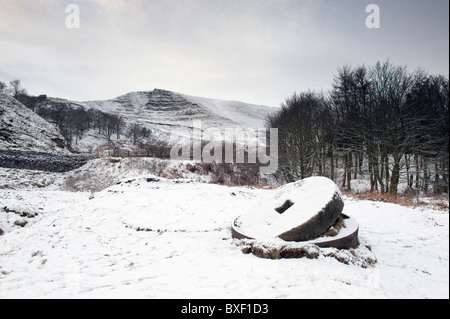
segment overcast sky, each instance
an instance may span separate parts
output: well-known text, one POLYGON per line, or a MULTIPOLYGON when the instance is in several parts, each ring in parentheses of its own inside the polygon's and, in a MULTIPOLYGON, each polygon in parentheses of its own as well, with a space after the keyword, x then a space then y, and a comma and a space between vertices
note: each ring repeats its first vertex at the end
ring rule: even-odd
POLYGON ((131 91, 148 91, 157 88, 170 90, 191 95, 241 101, 257 104, 277 106, 293 93, 309 89, 328 90, 339 66, 345 65, 358 66, 362 64, 369 65, 388 59, 396 65, 406 65, 411 72, 421 65, 428 73, 449 75, 449 0, 150 0, 0 0, 0 80, 4 82, 19 78, 30 94, 44 94, 81 101, 113 98, 131 91), (366 28, 366 6, 373 3, 380 7, 380 29, 366 28), (66 28, 66 6, 76 3, 80 9, 80 28, 66 28))

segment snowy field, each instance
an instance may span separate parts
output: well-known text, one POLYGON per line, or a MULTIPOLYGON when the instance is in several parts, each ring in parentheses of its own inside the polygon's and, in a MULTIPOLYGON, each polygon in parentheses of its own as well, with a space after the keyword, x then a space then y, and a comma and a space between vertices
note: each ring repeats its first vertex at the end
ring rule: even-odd
POLYGON ((267 298, 449 298, 449 211, 426 206, 413 208, 386 203, 355 200, 345 196, 344 213, 356 219, 360 225, 361 246, 351 251, 320 249, 318 258, 270 260, 243 253, 239 241, 231 238, 230 225, 237 216, 264 202, 273 190, 213 185, 188 179, 168 180, 148 174, 120 177, 123 181, 98 192, 72 192, 63 188, 64 180, 70 173, 56 174, 0 169, 0 227, 4 233, 0 238, 0 298, 267 298), (369 254, 377 263, 363 267, 357 258, 369 254))

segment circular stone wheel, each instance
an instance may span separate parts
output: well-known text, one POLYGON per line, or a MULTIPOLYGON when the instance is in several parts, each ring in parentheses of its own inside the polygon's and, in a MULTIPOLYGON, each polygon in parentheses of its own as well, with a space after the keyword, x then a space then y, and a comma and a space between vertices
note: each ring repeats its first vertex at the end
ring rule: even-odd
POLYGON ((344 206, 344 203, 339 193, 335 193, 333 197, 324 208, 317 212, 317 214, 306 222, 293 228, 292 229, 281 234, 278 237, 286 241, 304 241, 311 240, 320 236, 324 233, 335 223, 336 219, 340 216, 344 206))
POLYGON ((237 218, 232 225, 232 235, 236 238, 261 239, 277 237, 286 241, 292 241, 296 242, 313 240, 326 232, 336 221, 341 214, 344 206, 341 193, 335 183, 330 179, 323 177, 311 177, 295 183, 288 184, 274 191, 271 196, 267 196, 267 202, 263 203, 253 211, 237 218))

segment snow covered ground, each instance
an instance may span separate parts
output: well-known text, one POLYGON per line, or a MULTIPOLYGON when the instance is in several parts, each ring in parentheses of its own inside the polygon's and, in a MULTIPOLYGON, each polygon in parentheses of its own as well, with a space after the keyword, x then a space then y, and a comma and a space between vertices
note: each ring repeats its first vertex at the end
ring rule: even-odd
MULTIPOLYGON (((4 169, 0 169, 0 227, 5 232, 0 238, 0 298, 289 298, 449 298, 449 212, 425 207, 410 208, 387 203, 355 200, 345 196, 344 213, 356 219, 360 225, 361 246, 352 252, 320 249, 318 259, 287 259, 277 260, 263 259, 241 252, 240 242, 231 238, 230 225, 235 218, 265 200, 272 190, 214 185, 188 179, 170 180, 136 171, 121 175, 122 181, 96 193, 67 191, 63 183, 72 173, 42 173, 4 169), (365 268, 345 257, 365 255, 368 246, 378 262, 365 268), (327 256, 332 252, 343 259, 327 256), (19 226, 20 221, 28 221, 24 227, 19 226)), ((115 167, 111 166, 104 169, 114 173, 115 167)))

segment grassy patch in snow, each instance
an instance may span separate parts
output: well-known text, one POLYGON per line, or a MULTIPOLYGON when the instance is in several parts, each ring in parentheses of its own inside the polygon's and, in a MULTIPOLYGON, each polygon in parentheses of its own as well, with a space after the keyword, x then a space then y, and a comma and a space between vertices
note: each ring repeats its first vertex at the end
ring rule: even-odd
POLYGON ((344 192, 346 191, 342 192, 345 196, 359 200, 364 200, 396 204, 402 206, 416 208, 414 207, 430 208, 441 211, 449 211, 449 201, 448 196, 440 195, 426 194, 418 196, 406 193, 402 194, 395 194, 375 192, 368 191, 360 193, 344 192))

